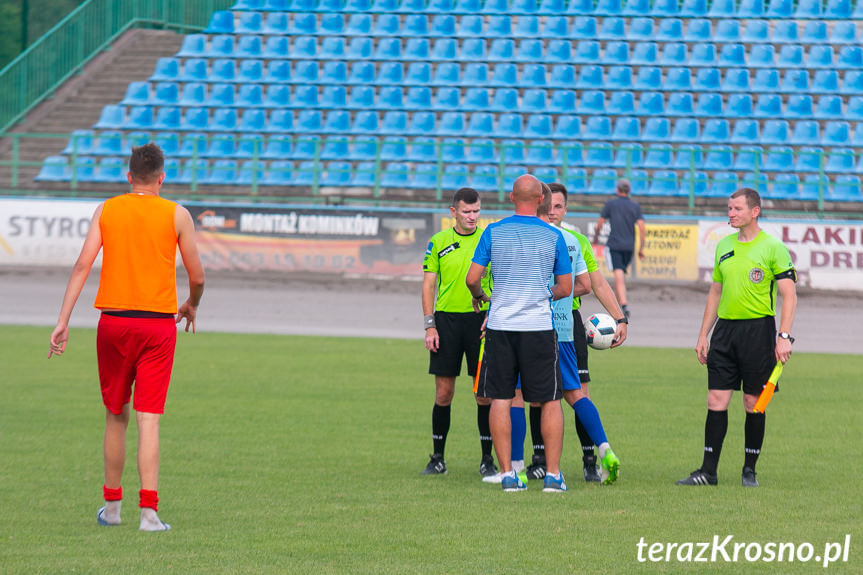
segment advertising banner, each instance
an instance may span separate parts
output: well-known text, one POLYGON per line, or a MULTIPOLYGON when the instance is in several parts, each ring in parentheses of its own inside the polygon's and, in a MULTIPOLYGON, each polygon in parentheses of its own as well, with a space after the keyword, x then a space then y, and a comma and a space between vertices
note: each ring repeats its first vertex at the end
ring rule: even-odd
MULTIPOLYGON (((798 285, 819 289, 863 290, 863 224, 831 222, 794 223, 761 221, 762 229, 782 240, 790 252, 798 274, 798 285)), ((736 231, 725 222, 711 221, 700 221, 699 226, 699 253, 698 257, 699 277, 702 281, 710 281, 714 262, 716 244, 724 236, 736 231)))
POLYGON ((0 199, 0 265, 13 266, 71 266, 76 261, 89 228, 93 214, 100 202, 96 201, 10 199, 0 199))
POLYGON ((407 213, 334 208, 301 208, 217 205, 193 205, 188 207, 197 225, 199 249, 205 268, 213 270, 272 271, 304 271, 334 273, 354 273, 391 276, 420 275, 425 245, 432 232, 431 213, 407 213))

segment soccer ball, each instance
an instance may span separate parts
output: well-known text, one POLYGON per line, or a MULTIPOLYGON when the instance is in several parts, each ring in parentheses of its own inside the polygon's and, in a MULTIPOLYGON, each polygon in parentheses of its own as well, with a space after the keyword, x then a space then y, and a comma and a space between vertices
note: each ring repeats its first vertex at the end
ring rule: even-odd
POLYGON ((588 345, 592 348, 598 350, 608 349, 612 345, 616 329, 617 323, 609 314, 599 313, 590 316, 584 323, 585 332, 588 345))

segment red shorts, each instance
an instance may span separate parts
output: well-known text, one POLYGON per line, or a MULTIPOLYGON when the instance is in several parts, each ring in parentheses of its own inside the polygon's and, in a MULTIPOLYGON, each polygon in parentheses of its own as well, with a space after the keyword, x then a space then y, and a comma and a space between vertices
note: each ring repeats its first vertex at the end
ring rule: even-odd
POLYGON ((124 406, 129 403, 134 381, 134 410, 141 412, 162 414, 171 377, 177 333, 174 318, 134 318, 110 316, 103 313, 100 318, 97 333, 97 354, 100 383, 104 406, 114 414, 120 414, 124 406))

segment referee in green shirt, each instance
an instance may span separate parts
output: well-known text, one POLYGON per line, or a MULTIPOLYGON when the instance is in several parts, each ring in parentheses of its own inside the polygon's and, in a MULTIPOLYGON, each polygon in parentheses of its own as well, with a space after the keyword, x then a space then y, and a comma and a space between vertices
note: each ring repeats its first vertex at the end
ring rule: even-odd
MULTIPOLYGON (((443 454, 450 425, 451 404, 454 394, 456 377, 460 375, 463 355, 466 357, 468 375, 475 376, 479 359, 481 330, 487 311, 487 303, 480 314, 474 311, 472 297, 465 284, 465 278, 483 229, 477 226, 481 206, 478 192, 471 188, 462 188, 454 193, 450 212, 455 221, 453 227, 435 234, 428 244, 423 264, 422 308, 424 316, 425 346, 430 352, 429 373, 435 376, 435 401, 432 413, 433 452, 423 474, 445 474, 447 470, 443 454)), ((489 423, 490 399, 477 397, 477 418, 482 454, 479 472, 482 477, 497 474, 492 455, 492 443, 489 423)), ((484 291, 491 291, 487 275, 483 280, 484 291)))
POLYGON ((790 334, 796 307, 796 272, 788 250, 781 241, 761 230, 758 220, 761 210, 761 198, 755 190, 743 187, 732 194, 728 203, 729 224, 739 231, 720 240, 716 249, 713 277, 695 350, 699 361, 708 367, 708 410, 705 427, 705 444, 702 466, 688 477, 677 481, 677 485, 717 485, 717 467, 728 423, 727 411, 733 391, 742 389, 745 412, 745 458, 742 473, 742 486, 757 487, 755 466, 762 447, 765 430, 765 414, 752 412, 758 397, 777 361, 784 363, 790 358, 793 339, 790 334), (778 335, 774 320, 777 292, 782 299, 778 335), (713 332, 709 346, 707 337, 712 327, 713 332))

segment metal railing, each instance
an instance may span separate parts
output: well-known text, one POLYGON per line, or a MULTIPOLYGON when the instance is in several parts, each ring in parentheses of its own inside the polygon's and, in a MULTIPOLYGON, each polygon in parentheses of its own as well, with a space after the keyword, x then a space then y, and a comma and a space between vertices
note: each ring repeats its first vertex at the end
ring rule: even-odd
POLYGON ((196 31, 206 28, 213 11, 233 6, 234 0, 87 0, 0 71, 0 132, 4 131, 21 118, 34 106, 48 96, 66 80, 80 71, 89 60, 107 47, 124 32, 132 28, 141 27, 196 31))
POLYGON ((726 147, 671 146, 666 144, 622 145, 582 142, 565 143, 496 141, 467 143, 461 147, 452 140, 410 142, 395 138, 300 135, 139 133, 78 131, 72 134, 6 134, 11 141, 7 159, 0 161, 0 190, 26 194, 38 190, 55 192, 62 187, 68 194, 92 189, 91 184, 125 183, 126 164, 130 148, 153 139, 166 151, 167 185, 181 194, 220 196, 226 190, 239 197, 272 197, 277 186, 294 188, 312 199, 331 193, 327 188, 361 188, 369 198, 385 201, 393 190, 415 189, 434 193, 425 196, 439 203, 457 187, 470 186, 488 194, 487 199, 505 205, 513 179, 527 170, 544 180, 564 182, 572 193, 591 195, 613 194, 616 179, 629 178, 635 195, 676 198, 691 212, 699 199, 726 197, 739 186, 753 187, 768 199, 788 199, 816 203, 818 213, 825 210, 825 201, 863 201, 859 194, 863 155, 850 149, 726 147), (44 162, 21 160, 23 145, 32 159, 35 149, 63 151, 44 162), (789 190, 801 191, 796 197, 789 190))

